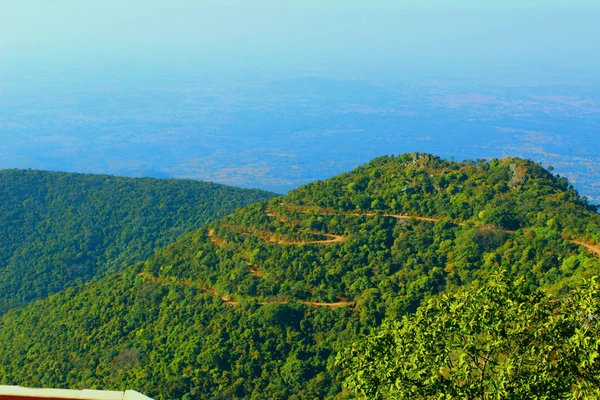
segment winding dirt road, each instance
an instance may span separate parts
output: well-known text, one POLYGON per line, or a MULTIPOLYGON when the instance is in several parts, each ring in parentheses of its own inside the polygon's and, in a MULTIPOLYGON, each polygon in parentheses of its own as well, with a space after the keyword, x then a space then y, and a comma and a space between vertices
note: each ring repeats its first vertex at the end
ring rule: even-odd
MULTIPOLYGON (((442 220, 442 218, 436 217, 427 217, 410 215, 394 214, 382 214, 386 217, 391 217, 402 220, 411 220, 411 219, 430 222, 438 222, 442 220)), ((336 216, 375 216, 378 214, 373 212, 367 213, 359 213, 355 212, 341 213, 332 211, 330 210, 322 209, 315 213, 319 215, 336 216)), ((600 244, 595 244, 578 240, 563 239, 567 241, 584 247, 597 256, 600 257, 600 244)), ((454 224, 461 226, 465 226, 467 222, 461 221, 450 221, 454 224)), ((279 203, 280 206, 292 208, 300 208, 297 206, 293 206, 286 203, 279 203)), ((515 234, 517 231, 509 230, 494 228, 510 234, 515 234)), ((306 209, 300 209, 299 212, 308 214, 310 211, 306 209)), ((269 215, 278 218, 276 214, 269 210, 269 215)), ((322 243, 334 243, 334 241, 322 241, 322 243)), ((281 217, 280 222, 285 220, 281 217)))
MULTIPOLYGON (((147 272, 141 272, 137 275, 154 284, 162 286, 179 286, 192 287, 201 290, 214 296, 217 296, 225 303, 231 306, 237 306, 239 302, 231 300, 230 295, 224 295, 218 296, 215 290, 211 288, 204 287, 193 281, 184 279, 182 280, 175 280, 156 277, 147 272)), ((300 301, 301 304, 317 307, 327 307, 332 308, 355 305, 354 303, 349 301, 342 301, 330 303, 324 302, 300 301)), ((258 302, 262 305, 273 304, 289 304, 289 301, 284 300, 282 301, 274 301, 258 302)))
POLYGON ((314 232, 316 234, 322 235, 331 238, 326 240, 304 241, 288 241, 272 238, 270 242, 279 244, 288 245, 306 245, 310 244, 325 245, 337 243, 341 243, 347 240, 345 236, 329 234, 314 232))
POLYGON ((575 244, 582 246, 586 248, 591 252, 597 255, 598 256, 600 256, 600 245, 597 245, 589 243, 576 240, 566 240, 568 241, 575 244))
MULTIPOLYGON (((337 243, 341 243, 347 240, 347 237, 340 235, 327 234, 315 231, 310 233, 321 235, 329 238, 325 240, 305 241, 287 241, 279 239, 261 237, 270 242, 285 245, 295 245, 318 244, 325 245, 337 243)), ((212 294, 217 295, 214 289, 201 287, 192 281, 186 280, 175 282, 168 280, 152 277, 145 273, 139 274, 157 284, 171 285, 176 284, 189 286, 193 286, 212 294)), ((443 218, 395 214, 382 214, 383 216, 395 218, 401 220, 414 220, 432 222, 439 222, 443 218)), ((332 308, 355 305, 349 301, 342 301, 331 303, 321 302, 301 301, 302 304, 317 307, 328 307, 332 308)), ((567 241, 584 247, 594 254, 600 257, 600 245, 590 243, 578 240, 564 239, 567 241)), ((343 214, 325 210, 321 210, 317 215, 354 216, 374 216, 379 215, 376 213, 347 213, 343 214)), ((214 230, 210 229, 207 235, 210 241, 217 246, 225 248, 230 246, 222 239, 216 236, 214 230)), ((249 269, 250 273, 263 279, 265 274, 254 266, 246 259, 246 263, 249 269)), ((287 219, 267 208, 266 215, 283 223, 289 222, 287 219)), ((239 303, 232 300, 226 294, 219 298, 228 305, 235 306, 239 303)), ((275 301, 261 302, 258 304, 288 304, 287 300, 282 301, 275 301)), ((466 222, 460 222, 452 221, 452 223, 461 226, 466 225, 466 222)), ((504 230, 497 228, 493 228, 511 234, 515 234, 515 231, 504 230)), ((308 210, 300 210, 304 213, 308 213, 308 210)), ((279 205, 287 205, 283 203, 279 205)))

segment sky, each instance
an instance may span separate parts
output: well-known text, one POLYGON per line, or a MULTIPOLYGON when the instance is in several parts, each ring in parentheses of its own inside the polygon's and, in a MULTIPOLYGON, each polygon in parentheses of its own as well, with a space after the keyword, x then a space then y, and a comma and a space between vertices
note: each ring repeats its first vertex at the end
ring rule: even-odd
POLYGON ((521 69, 542 68, 578 71, 592 75, 600 68, 600 4, 597 0, 510 0, 494 1, 472 0, 369 1, 357 0, 299 0, 281 1, 257 0, 87 0, 20 0, 3 2, 0 17, 0 67, 40 64, 55 65, 89 62, 112 63, 130 59, 150 63, 168 62, 172 64, 201 61, 215 67, 232 64, 241 67, 285 68, 294 67, 310 69, 344 68, 349 69, 368 66, 443 69, 457 68, 487 70, 510 68, 521 69))
MULTIPOLYGON (((227 134, 253 141, 252 135, 270 135, 274 147, 300 132, 317 132, 314 137, 339 142, 330 132, 355 132, 356 123, 374 135, 359 138, 347 153, 329 156, 330 142, 319 150, 318 139, 305 139, 306 146, 296 150, 298 140, 290 139, 288 148, 338 162, 346 159, 355 164, 387 151, 404 152, 406 148, 396 131, 449 138, 446 144, 471 149, 470 134, 487 143, 498 138, 498 127, 511 129, 515 135, 544 129, 545 139, 577 136, 579 147, 568 154, 588 154, 594 167, 581 167, 589 159, 579 158, 579 173, 594 177, 600 172, 588 150, 597 148, 597 93, 600 81, 600 0, 0 0, 0 167, 47 168, 83 172, 108 172, 102 165, 109 158, 114 165, 128 164, 130 155, 114 142, 136 151, 137 141, 168 141, 179 163, 180 136, 195 144, 200 136, 213 137, 213 127, 218 125, 219 147, 227 134), (334 95, 341 85, 366 91, 349 99, 341 94, 323 110, 328 93, 313 95, 323 84, 318 79, 308 91, 281 99, 272 86, 287 79, 301 88, 306 77, 329 79, 334 95), (346 115, 348 100, 369 103, 366 84, 391 91, 403 101, 383 108, 379 99, 346 115), (447 134, 449 122, 471 123, 476 116, 486 123, 464 132, 462 143, 447 134), (375 130, 385 128, 398 148, 383 147, 375 130), (105 151, 95 154, 98 164, 90 164, 83 152, 90 148, 105 151), (388 112, 405 112, 405 108, 421 116, 413 120, 409 113, 391 120, 388 112), (302 114, 312 106, 316 113, 302 114)), ((245 168, 264 155, 261 138, 258 146, 235 148, 249 160, 245 168)), ((237 160, 228 153, 216 160, 215 171, 230 170, 237 160)), ((272 158, 274 171, 293 168, 276 155, 272 158)), ((137 160, 145 160, 163 144, 136 153, 137 160)), ((321 168, 321 179, 341 171, 321 168)), ((491 156, 487 149, 479 149, 468 156, 491 156)), ((109 173, 130 173, 136 169, 109 169, 109 173)), ((151 169, 167 168, 159 157, 151 169)), ((193 175, 198 178, 216 180, 220 175, 193 175)), ((316 178, 304 170, 301 179, 316 178)), ((548 143, 532 143, 534 151, 548 143)), ((463 154, 446 149, 446 156, 463 154)), ((420 140, 414 148, 427 148, 420 140)))

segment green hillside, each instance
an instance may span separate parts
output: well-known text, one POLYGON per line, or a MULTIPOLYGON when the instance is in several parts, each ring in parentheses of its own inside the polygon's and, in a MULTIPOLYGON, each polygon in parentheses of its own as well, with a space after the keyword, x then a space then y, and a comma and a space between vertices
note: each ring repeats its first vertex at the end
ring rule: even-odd
POLYGON ((271 198, 275 195, 268 192, 235 188, 216 184, 187 180, 152 179, 148 178, 137 179, 108 176, 25 170, 1 170, 0 175, 0 314, 13 307, 17 307, 67 287, 83 283, 97 276, 120 270, 136 261, 149 257, 157 247, 163 247, 185 233, 197 229, 207 222, 224 216, 247 204, 271 198))
POLYGON ((345 372, 335 365, 335 355, 388 318, 393 319, 414 311, 424 300, 505 270, 508 279, 523 276, 525 287, 541 287, 558 296, 599 272, 600 215, 565 180, 549 173, 534 162, 516 159, 453 163, 429 155, 410 154, 379 159, 333 179, 306 185, 286 196, 250 206, 183 237, 150 257, 112 276, 73 288, 5 315, 0 322, 0 383, 34 386, 120 388, 135 388, 159 399, 232 398, 275 399, 340 398, 350 396, 341 389, 345 372))

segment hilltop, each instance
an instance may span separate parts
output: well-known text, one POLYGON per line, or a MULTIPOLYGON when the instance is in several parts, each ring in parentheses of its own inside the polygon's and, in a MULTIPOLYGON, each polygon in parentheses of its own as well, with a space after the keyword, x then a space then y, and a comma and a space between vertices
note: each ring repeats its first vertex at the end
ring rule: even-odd
POLYGON ((584 278, 599 274, 600 260, 593 251, 600 241, 600 218, 595 207, 577 193, 565 178, 555 176, 532 161, 516 159, 467 162, 454 162, 419 153, 379 158, 346 174, 306 185, 286 195, 246 207, 225 218, 179 238, 147 259, 111 276, 67 290, 19 310, 8 312, 0 322, 0 382, 8 385, 109 388, 134 387, 158 399, 221 398, 343 398, 342 373, 332 361, 336 353, 389 318, 394 319, 413 311, 426 299, 482 279, 499 270, 506 270, 508 277, 524 276, 526 286, 543 288, 557 296, 568 291, 584 278))
POLYGON ((86 282, 94 278, 118 271, 150 256, 156 248, 163 247, 185 233, 198 229, 206 223, 224 216, 245 205, 273 197, 274 193, 257 190, 242 189, 205 182, 186 180, 140 178, 136 179, 110 176, 27 170, 1 170, 0 175, 0 314, 11 308, 20 306, 68 287, 86 282))

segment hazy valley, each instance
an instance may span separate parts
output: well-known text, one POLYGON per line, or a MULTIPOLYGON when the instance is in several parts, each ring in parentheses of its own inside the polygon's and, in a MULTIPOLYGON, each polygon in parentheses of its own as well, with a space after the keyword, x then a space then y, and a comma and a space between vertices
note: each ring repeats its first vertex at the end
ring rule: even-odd
POLYGON ((133 76, 110 68, 101 80, 65 71, 69 78, 40 75, 23 82, 24 77, 7 75, 0 83, 4 100, 0 107, 0 166, 137 176, 192 178, 246 187, 256 187, 281 193, 318 179, 324 179, 355 167, 383 154, 397 154, 414 151, 433 153, 456 160, 513 156, 528 158, 556 167, 556 172, 568 177, 582 194, 597 202, 600 198, 597 134, 600 118, 600 101, 597 81, 581 79, 578 83, 560 84, 561 77, 538 77, 529 82, 497 79, 488 82, 484 77, 467 79, 403 78, 400 72, 369 81, 315 76, 295 77, 292 73, 248 71, 192 72, 151 71, 142 69, 133 76))

